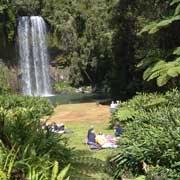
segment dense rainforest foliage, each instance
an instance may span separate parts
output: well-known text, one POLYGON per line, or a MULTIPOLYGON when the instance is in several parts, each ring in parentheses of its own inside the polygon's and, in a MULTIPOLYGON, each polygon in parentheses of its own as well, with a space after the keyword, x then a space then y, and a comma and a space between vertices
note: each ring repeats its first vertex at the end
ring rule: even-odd
MULTIPOLYGON (((115 179, 128 176, 131 177, 139 176, 140 179, 148 179, 146 180, 160 179, 164 180, 169 179, 180 179, 179 168, 179 119, 178 115, 179 107, 179 91, 174 90, 165 94, 140 94, 129 101, 122 103, 117 112, 111 117, 110 125, 113 126, 118 120, 121 125, 125 127, 125 131, 119 142, 121 146, 118 154, 111 158, 110 163, 115 179)), ((134 74, 139 75, 140 70, 141 71, 143 79, 151 83, 156 83, 158 87, 165 87, 158 90, 164 90, 179 86, 179 46, 180 40, 177 34, 178 34, 180 13, 180 1, 176 0, 170 1, 129 1, 126 5, 125 1, 121 0, 118 5, 118 19, 116 19, 117 36, 114 38, 117 40, 117 44, 121 44, 123 38, 129 29, 131 36, 128 40, 129 35, 125 40, 125 43, 129 49, 129 58, 126 62, 129 68, 125 68, 127 75, 133 83, 134 74), (130 25, 125 24, 125 21, 122 21, 123 17, 129 24, 130 25), (131 68, 134 62, 136 68, 131 68), (133 70, 133 73, 127 70, 133 70), (119 24, 117 20, 121 22, 119 24)), ((118 55, 119 50, 116 55, 120 58, 121 54, 118 55)), ((123 54, 126 52, 120 52, 123 54)))
POLYGON ((175 89, 172 91, 167 91, 166 94, 145 93, 137 95, 132 99, 126 102, 121 103, 121 105, 116 113, 112 117, 111 122, 110 120, 111 125, 118 121, 125 128, 125 132, 121 136, 119 140, 120 147, 117 154, 110 159, 110 166, 112 170, 112 173, 115 177, 115 179, 119 179, 121 177, 127 177, 132 178, 140 175, 141 179, 153 180, 157 179, 164 180, 176 180, 180 179, 180 156, 179 152, 180 148, 180 137, 179 133, 180 129, 179 108, 180 92, 175 89))
POLYGON ((178 35, 179 23, 179 1, 158 0, 148 1, 137 0, 133 1, 117 0, 90 0, 37 0, 27 1, 23 0, 5 1, 1 0, 0 5, 0 32, 3 37, 0 44, 1 58, 12 65, 17 61, 17 55, 8 53, 8 49, 15 48, 17 33, 16 34, 17 20, 18 16, 35 15, 40 15, 44 17, 49 27, 49 34, 48 39, 52 65, 60 69, 67 67, 69 68, 69 81, 75 86, 90 85, 96 89, 100 89, 106 92, 110 92, 115 96, 125 98, 132 96, 137 91, 141 91, 164 90, 170 87, 179 85, 179 69, 178 65, 179 47, 180 40, 178 35))
POLYGON ((0 179, 3 180, 11 179, 12 180, 23 180, 27 179, 36 180, 44 179, 60 180, 64 179, 65 174, 69 168, 68 163, 70 160, 72 152, 66 145, 66 140, 60 136, 51 132, 49 128, 42 129, 42 123, 40 119, 45 116, 51 115, 53 111, 53 108, 50 102, 46 99, 38 97, 8 96, 0 96, 0 140, 0 157, 1 155, 0 164, 0 179), (64 171, 59 171, 65 167, 64 171))

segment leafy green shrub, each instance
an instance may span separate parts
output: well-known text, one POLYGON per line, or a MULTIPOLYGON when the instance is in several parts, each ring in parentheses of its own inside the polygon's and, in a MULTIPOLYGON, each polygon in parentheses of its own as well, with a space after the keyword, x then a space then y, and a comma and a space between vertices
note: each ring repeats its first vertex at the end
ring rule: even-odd
POLYGON ((141 93, 137 95, 132 99, 128 101, 124 102, 121 103, 117 111, 111 116, 110 123, 110 127, 114 127, 113 126, 117 121, 122 122, 120 123, 124 125, 127 123, 131 121, 142 112, 145 111, 149 111, 156 108, 157 107, 166 105, 168 102, 168 100, 162 95, 154 93, 145 94, 147 93, 141 93))
POLYGON ((9 86, 4 84, 5 83, 0 82, 0 93, 1 95, 5 95, 9 94, 10 90, 9 86))
MULTIPOLYGON (((180 156, 179 152, 180 148, 180 137, 179 133, 180 129, 180 121, 179 106, 180 105, 176 104, 179 98, 180 94, 177 90, 174 90, 163 95, 165 96, 159 95, 158 100, 160 96, 164 100, 159 103, 154 105, 152 101, 142 101, 141 96, 136 97, 128 102, 123 104, 129 104, 132 108, 135 104, 134 108, 138 113, 131 117, 131 121, 126 121, 125 126, 126 131, 124 133, 121 137, 122 137, 119 142, 121 147, 117 155, 113 156, 110 160, 114 174, 117 179, 125 174, 129 172, 137 176, 141 174, 144 174, 148 180, 153 179, 159 178, 163 180, 170 179, 180 179, 180 168, 179 163, 180 156), (136 108, 140 102, 144 102, 139 109, 136 108)), ((148 100, 147 95, 146 96, 145 100, 148 100)), ((148 97, 153 97, 152 95, 148 97)))
POLYGON ((10 77, 9 69, 4 64, 0 62, 0 95, 5 95, 9 94, 11 90, 10 91, 10 86, 8 80, 9 82, 9 75, 10 77))
POLYGON ((180 92, 176 89, 171 90, 173 91, 168 91, 163 95, 164 94, 151 93, 147 94, 145 93, 141 93, 135 96, 130 100, 125 102, 122 102, 119 107, 115 114, 114 113, 112 117, 111 115, 110 123, 110 127, 114 127, 113 126, 117 121, 122 122, 120 123, 124 125, 127 123, 131 121, 137 116, 145 111, 146 112, 148 112, 155 109, 159 107, 171 106, 175 107, 180 108, 180 103, 179 105, 180 99, 180 92))
POLYGON ((41 156, 42 157, 38 156, 33 152, 32 152, 31 156, 27 156, 27 151, 29 147, 28 145, 26 149, 27 150, 25 150, 21 159, 18 157, 19 153, 19 147, 16 151, 15 146, 10 150, 4 147, 3 143, 1 141, 0 144, 0 153, 1 157, 0 162, 0 176, 1 180, 8 180, 6 179, 13 180, 22 180, 26 178, 32 180, 49 180, 51 177, 51 180, 64 180, 69 169, 70 165, 68 165, 63 169, 59 172, 59 163, 55 160, 54 163, 50 162, 47 155, 41 156))
POLYGON ((31 109, 32 115, 37 117, 35 118, 40 118, 47 115, 51 115, 53 111, 53 107, 49 100, 45 98, 41 97, 22 96, 12 96, 9 95, 5 96, 0 96, 0 106, 7 110, 17 108, 17 107, 31 109))
POLYGON ((5 147, 4 147, 2 151, 0 146, 0 157, 4 157, 4 160, 0 158, 0 173, 7 179, 20 180, 26 178, 34 180, 38 180, 41 179, 45 180, 52 179, 57 180, 62 179, 62 174, 58 173, 60 169, 64 167, 70 162, 71 154, 71 150, 66 146, 67 142, 65 138, 60 135, 53 133, 48 129, 42 129, 40 118, 46 115, 50 115, 53 111, 52 106, 48 100, 43 98, 37 97, 6 96, 4 97, 0 96, 0 101, 1 105, 0 110, 0 136, 6 136, 10 142, 11 148, 3 141, 5 147), (52 177, 52 167, 56 166, 56 172, 52 177), (10 163, 5 170, 4 165, 6 163, 10 163), (57 163, 62 165, 60 167, 57 166, 57 163), (54 165, 55 160, 58 162, 54 165), (11 158, 6 160, 9 156, 11 158), (18 174, 14 174, 15 171, 18 174))
POLYGON ((61 164, 65 164, 66 162, 69 158, 70 154, 70 150, 69 150, 65 147, 66 141, 62 137, 47 130, 42 129, 40 120, 38 119, 37 115, 34 114, 34 109, 19 108, 15 108, 11 110, 5 110, 2 107, 0 111, 1 122, 3 119, 4 123, 4 131, 7 136, 10 137, 11 141, 12 144, 16 144, 18 146, 22 146, 22 150, 28 143, 30 147, 34 149, 37 155, 43 155, 47 153, 52 160, 54 160, 58 159, 61 164))
POLYGON ((167 102, 168 100, 167 104, 174 107, 180 108, 180 102, 179 104, 180 100, 180 93, 177 89, 173 89, 172 91, 165 92, 167 93, 163 96, 167 99, 167 102))
POLYGON ((147 174, 146 179, 149 180, 159 179, 162 180, 167 180, 165 179, 174 180, 179 179, 180 176, 178 174, 177 176, 177 171, 179 171, 178 169, 176 170, 171 169, 164 167, 160 166, 156 166, 156 167, 151 168, 149 172, 147 174))

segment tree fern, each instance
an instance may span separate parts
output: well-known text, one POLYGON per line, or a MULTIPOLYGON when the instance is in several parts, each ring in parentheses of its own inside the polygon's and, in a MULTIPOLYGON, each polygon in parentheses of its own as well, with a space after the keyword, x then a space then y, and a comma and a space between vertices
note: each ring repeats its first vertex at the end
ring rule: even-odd
POLYGON ((146 69, 143 75, 143 79, 149 81, 153 79, 157 79, 157 85, 160 87, 166 84, 171 78, 175 78, 175 77, 179 76, 180 72, 180 58, 175 59, 177 60, 171 62, 167 62, 162 60, 154 64, 146 69))
POLYGON ((180 15, 178 15, 180 12, 180 6, 179 4, 178 9, 176 9, 175 16, 169 17, 166 19, 159 22, 152 22, 148 25, 143 28, 138 34, 138 35, 142 35, 143 33, 154 34, 161 30, 163 28, 165 28, 169 26, 176 21, 179 21, 180 19, 180 15))
POLYGON ((156 22, 154 21, 150 23, 151 24, 145 26, 138 34, 140 35, 144 33, 154 34, 156 33, 163 28, 165 28, 169 26, 176 21, 179 21, 180 19, 180 2, 179 0, 175 0, 170 3, 171 6, 176 4, 176 6, 173 16, 169 16, 163 20, 159 21, 161 22, 156 22))
MULTIPOLYGON (((147 81, 149 81, 156 78, 157 84, 160 87, 166 85, 169 80, 178 76, 179 76, 180 72, 180 58, 178 57, 180 54, 180 47, 177 47, 173 52, 172 54, 178 56, 173 60, 169 61, 168 59, 162 59, 154 56, 154 59, 153 56, 150 60, 152 61, 147 61, 148 58, 144 58, 146 59, 140 63, 137 67, 142 66, 148 66, 146 70, 144 71, 143 75, 143 79, 147 81), (148 62, 149 64, 146 63, 148 62)), ((161 31, 162 28, 165 28, 171 26, 173 22, 178 21, 180 20, 180 1, 178 0, 174 0, 170 3, 171 7, 172 5, 176 5, 175 12, 174 10, 174 15, 167 18, 159 22, 152 22, 141 30, 139 34, 147 33, 150 34, 155 34, 160 31, 161 31)))
POLYGON ((162 28, 164 28, 168 26, 169 26, 169 25, 172 21, 171 17, 170 19, 167 19, 160 22, 156 24, 154 24, 154 28, 153 26, 149 31, 149 34, 153 34, 157 32, 162 28))
POLYGON ((138 34, 139 35, 143 34, 144 33, 148 32, 156 26, 156 22, 154 22, 150 23, 150 24, 145 26, 138 34))
POLYGON ((171 68, 167 71, 167 74, 171 77, 177 77, 180 73, 180 65, 179 67, 175 67, 171 68))
POLYGON ((160 62, 155 63, 146 69, 146 70, 143 75, 143 79, 149 81, 159 76, 160 72, 164 66, 165 62, 162 60, 158 61, 160 62))
POLYGON ((166 85, 170 78, 170 77, 165 74, 162 75, 157 78, 157 85, 160 87, 165 85, 165 83, 166 85))
POLYGON ((133 119, 134 116, 138 115, 138 112, 131 108, 120 108, 116 114, 116 116, 115 114, 116 118, 120 119, 121 121, 125 121, 131 119, 133 119))
MULTIPOLYGON (((149 57, 146 58, 137 65, 137 67, 142 67, 146 68, 143 74, 143 79, 147 81, 151 80, 156 79, 157 85, 160 87, 165 85, 170 79, 175 78, 180 75, 180 47, 178 47, 172 52, 171 57, 176 56, 174 60, 170 60, 166 57, 164 58, 160 58, 160 56, 156 56, 154 53, 154 57, 149 58, 149 57)), ((170 6, 175 6, 174 14, 171 16, 169 16, 163 20, 159 22, 152 22, 148 25, 143 28, 139 33, 140 35, 144 33, 147 33, 153 35, 165 28, 169 27, 175 22, 180 20, 180 0, 172 0, 170 4, 170 6)))

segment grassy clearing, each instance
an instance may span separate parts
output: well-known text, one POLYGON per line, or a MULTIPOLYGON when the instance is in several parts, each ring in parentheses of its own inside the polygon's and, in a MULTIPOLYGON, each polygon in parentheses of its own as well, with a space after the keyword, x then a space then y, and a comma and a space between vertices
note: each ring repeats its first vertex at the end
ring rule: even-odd
POLYGON ((106 167, 106 161, 107 157, 111 155, 117 151, 116 149, 107 149, 95 151, 89 149, 88 145, 84 144, 86 136, 87 136, 87 132, 91 125, 94 125, 96 133, 101 132, 107 135, 113 135, 113 131, 108 129, 108 120, 110 115, 108 106, 100 105, 96 103, 81 103, 77 104, 69 104, 61 105, 57 106, 54 110, 55 110, 54 115, 49 119, 49 123, 55 122, 58 123, 64 123, 66 128, 75 131, 71 134, 65 134, 64 136, 68 138, 68 142, 70 147, 75 149, 74 150, 75 155, 72 162, 70 173, 70 180, 100 180, 104 179, 105 180, 109 180, 114 179, 106 173, 108 171, 106 167))
MULTIPOLYGON (((66 122, 66 127, 74 131, 74 133, 65 135, 69 140, 69 146, 75 148, 76 159, 75 157, 74 162, 72 165, 71 174, 71 179, 77 179, 88 180, 95 179, 99 180, 102 179, 107 180, 111 180, 112 178, 103 170, 105 170, 106 158, 116 152, 116 149, 106 149, 97 151, 93 151, 89 149, 89 148, 85 143, 84 145, 84 141, 86 137, 87 131, 92 123, 88 122, 66 122)), ((102 132, 106 134, 113 134, 112 130, 107 129, 108 125, 105 121, 104 123, 93 123, 96 132, 102 132)))
POLYGON ((81 103, 77 104, 69 104, 61 105, 57 106, 54 110, 55 111, 53 115, 49 120, 49 123, 53 122, 60 123, 62 122, 66 124, 68 121, 73 123, 74 122, 86 122, 86 123, 90 122, 92 123, 97 122, 95 123, 100 122, 105 123, 103 122, 108 121, 109 115, 109 107, 107 106, 102 105, 98 105, 95 103, 81 103))

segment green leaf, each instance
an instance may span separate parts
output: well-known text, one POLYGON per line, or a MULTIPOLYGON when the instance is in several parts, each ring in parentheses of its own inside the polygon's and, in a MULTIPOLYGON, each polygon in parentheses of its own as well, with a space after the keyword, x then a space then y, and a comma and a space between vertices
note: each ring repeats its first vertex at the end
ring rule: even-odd
POLYGON ((138 35, 142 35, 143 33, 147 33, 148 32, 153 28, 155 27, 157 23, 156 22, 152 22, 151 24, 145 26, 138 34, 138 35))
POLYGON ((168 75, 166 74, 163 75, 158 77, 157 80, 157 85, 160 87, 165 86, 163 85, 167 84, 168 80, 170 79, 168 75))
POLYGON ((180 0, 173 0, 170 4, 171 6, 175 4, 180 2, 180 0))
POLYGON ((180 12, 180 4, 176 7, 174 15, 178 15, 180 12))
POLYGON ((131 108, 120 108, 116 114, 116 117, 121 120, 123 121, 124 120, 132 119, 137 113, 138 115, 138 112, 131 108))
POLYGON ((70 167, 70 164, 69 164, 63 169, 62 169, 57 178, 57 180, 63 180, 65 177, 70 167))
POLYGON ((7 176, 6 176, 5 172, 0 169, 0 174, 1 180, 7 180, 7 176))
POLYGON ((180 20, 180 15, 178 15, 178 14, 180 10, 179 8, 180 8, 179 6, 176 11, 178 12, 175 12, 175 16, 173 16, 167 19, 163 20, 158 23, 157 22, 153 22, 150 24, 144 27, 140 32, 140 33, 137 34, 141 35, 143 33, 148 32, 150 34, 154 34, 156 33, 163 28, 166 28, 167 27, 172 23, 176 21, 180 20))
POLYGON ((178 47, 174 50, 173 54, 176 55, 180 55, 180 47, 178 47))
POLYGON ((143 79, 145 80, 149 79, 148 78, 152 73, 152 68, 154 67, 151 66, 145 70, 143 74, 143 79))
POLYGON ((167 72, 168 75, 172 77, 177 77, 180 73, 180 67, 172 67, 174 68, 170 68, 167 72))
POLYGON ((0 5, 0 13, 3 13, 4 10, 8 8, 7 5, 0 5))
POLYGON ((150 65, 154 64, 154 63, 159 61, 159 58, 153 57, 148 57, 139 62, 136 66, 138 68, 142 67, 146 67, 150 65))
POLYGON ((177 62, 178 66, 180 63, 180 57, 179 57, 174 61, 177 62))
POLYGON ((168 20, 164 20, 160 22, 149 31, 149 34, 153 34, 157 32, 162 28, 166 27, 173 21, 170 19, 166 19, 168 20))
POLYGON ((146 80, 149 78, 151 78, 148 80, 150 80, 159 76, 160 74, 160 73, 164 67, 166 63, 164 62, 166 61, 161 60, 160 61, 152 65, 144 71, 143 75, 143 79, 146 80), (154 72, 156 75, 153 75, 154 72), (153 77, 150 76, 155 76, 153 77))
POLYGON ((57 174, 58 174, 59 166, 57 161, 55 161, 54 164, 52 171, 52 173, 51 180, 56 180, 57 174))
POLYGON ((161 71, 154 71, 156 72, 152 72, 152 74, 145 80, 149 81, 158 77, 159 77, 161 73, 159 72, 161 71))
POLYGON ((143 176, 139 176, 134 180, 145 180, 146 178, 146 177, 142 175, 143 176))

